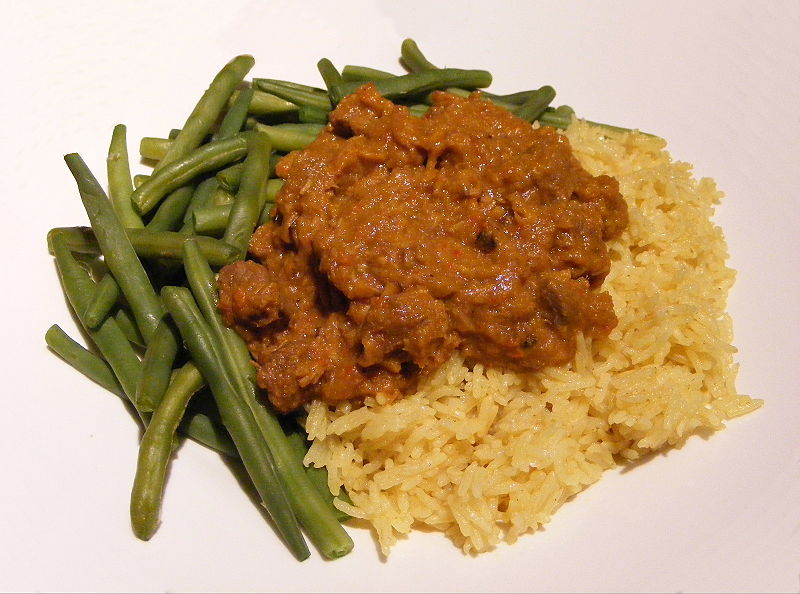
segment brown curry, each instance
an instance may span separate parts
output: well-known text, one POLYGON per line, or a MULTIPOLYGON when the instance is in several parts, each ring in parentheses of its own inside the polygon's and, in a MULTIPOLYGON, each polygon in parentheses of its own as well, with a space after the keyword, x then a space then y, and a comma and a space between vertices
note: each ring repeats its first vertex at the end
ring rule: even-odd
POLYGON ((434 94, 434 105, 419 119, 366 86, 337 105, 319 138, 304 150, 291 153, 280 162, 276 173, 286 181, 277 201, 274 220, 256 230, 250 245, 252 260, 230 264, 219 273, 220 307, 226 322, 245 337, 258 368, 258 381, 279 411, 290 411, 315 398, 333 402, 383 393, 393 399, 413 389, 421 375, 438 367, 457 349, 470 361, 523 372, 565 363, 574 356, 576 332, 595 337, 606 336, 617 323, 610 296, 599 289, 611 265, 605 241, 618 236, 627 224, 627 208, 614 178, 587 174, 572 154, 567 138, 550 127, 536 128, 475 95, 465 100, 444 92, 434 94))

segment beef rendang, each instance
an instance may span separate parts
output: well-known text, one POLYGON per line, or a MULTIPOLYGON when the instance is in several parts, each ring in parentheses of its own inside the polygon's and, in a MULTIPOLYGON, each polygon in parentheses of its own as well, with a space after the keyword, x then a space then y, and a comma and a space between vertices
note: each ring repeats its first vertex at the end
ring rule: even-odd
POLYGON ((618 236, 627 224, 627 208, 614 177, 589 175, 573 156, 567 138, 551 127, 535 127, 474 94, 466 100, 444 92, 435 92, 433 105, 422 119, 379 95, 370 84, 338 103, 324 132, 306 149, 290 153, 279 164, 276 173, 286 181, 277 199, 274 219, 257 230, 250 243, 251 260, 234 263, 219 272, 220 305, 225 321, 245 338, 258 368, 258 382, 277 409, 286 413, 317 397, 332 402, 384 393, 393 398, 413 389, 420 375, 441 365, 457 348, 471 361, 523 372, 566 363, 574 356, 576 332, 595 337, 606 336, 617 322, 610 296, 599 290, 611 264, 605 242, 618 236))

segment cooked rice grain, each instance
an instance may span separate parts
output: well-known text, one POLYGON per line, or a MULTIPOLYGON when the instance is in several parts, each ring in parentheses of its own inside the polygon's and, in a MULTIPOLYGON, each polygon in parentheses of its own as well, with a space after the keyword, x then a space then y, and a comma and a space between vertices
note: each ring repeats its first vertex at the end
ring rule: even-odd
POLYGON ((611 133, 578 121, 566 132, 580 161, 590 173, 615 175, 628 204, 631 224, 620 239, 609 244, 613 265, 603 287, 611 293, 620 323, 606 340, 580 339, 573 363, 526 376, 482 367, 467 368, 457 355, 421 385, 418 393, 389 404, 377 397, 360 404, 343 403, 334 408, 317 401, 308 406, 306 428, 313 442, 305 464, 328 467, 330 490, 346 489, 354 505, 336 500, 339 508, 372 524, 383 554, 414 527, 427 527, 445 533, 466 552, 483 552, 542 526, 563 502, 600 478, 603 471, 657 449, 678 445, 696 430, 721 430, 724 421, 758 408, 762 402, 736 394, 731 322, 724 310, 727 293, 734 280, 734 272, 725 266, 727 251, 721 230, 709 220, 721 195, 711 179, 694 180, 689 164, 671 161, 662 140, 637 133, 611 133))

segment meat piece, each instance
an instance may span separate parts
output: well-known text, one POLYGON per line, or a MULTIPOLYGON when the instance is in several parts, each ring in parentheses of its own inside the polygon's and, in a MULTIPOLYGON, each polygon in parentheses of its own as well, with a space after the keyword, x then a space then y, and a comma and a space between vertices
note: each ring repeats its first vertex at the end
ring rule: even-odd
POLYGON ((385 295, 369 300, 369 308, 360 327, 362 352, 358 363, 365 367, 378 365, 399 374, 403 363, 412 362, 418 367, 433 369, 446 360, 459 341, 451 331, 446 307, 443 302, 434 298, 425 287, 416 287, 393 295, 385 295))
POLYGON ((227 325, 231 326, 235 325, 252 330, 268 327, 279 317, 278 289, 267 269, 253 261, 240 261, 225 267, 220 271, 218 282, 220 294, 218 306, 227 325))

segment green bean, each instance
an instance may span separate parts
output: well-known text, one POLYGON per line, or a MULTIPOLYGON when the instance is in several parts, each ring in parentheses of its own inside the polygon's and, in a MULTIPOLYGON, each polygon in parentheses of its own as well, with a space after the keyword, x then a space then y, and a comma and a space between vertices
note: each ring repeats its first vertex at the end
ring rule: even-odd
POLYGON ((324 127, 317 124, 287 124, 271 125, 257 124, 254 130, 267 134, 274 150, 282 152, 288 152, 303 149, 315 140, 324 127))
POLYGON ((231 205, 212 205, 203 208, 195 210, 193 227, 196 233, 203 235, 220 236, 224 233, 231 210, 231 205))
POLYGON ((139 330, 128 311, 123 308, 119 308, 113 317, 123 334, 131 344, 141 347, 146 347, 145 342, 139 330))
POLYGON ((322 58, 318 62, 317 66, 326 86, 331 105, 334 106, 340 102, 344 95, 342 89, 342 76, 330 60, 326 58, 322 58))
POLYGON ((347 82, 359 82, 363 83, 373 81, 395 77, 396 75, 384 71, 362 66, 350 65, 346 65, 342 70, 341 75, 342 79, 347 82))
POLYGON ((231 205, 235 200, 235 193, 227 190, 219 186, 215 191, 210 201, 210 205, 215 206, 231 205))
POLYGON ((247 471, 267 510, 273 519, 276 527, 292 553, 300 560, 307 558, 309 553, 281 482, 276 473, 275 462, 269 449, 263 439, 250 409, 242 401, 242 397, 232 383, 221 362, 219 348, 212 337, 208 324, 202 317, 189 290, 181 287, 165 287, 162 291, 162 299, 174 320, 193 359, 211 388, 223 421, 231 436, 247 471))
MULTIPOLYGON (((510 102, 505 101, 497 96, 491 95, 481 90, 481 97, 507 110, 512 111, 518 106, 510 102)), ((463 98, 467 98, 474 92, 472 91, 455 87, 447 87, 444 91, 463 98)), ((425 99, 426 103, 431 104, 433 101, 432 97, 433 93, 429 93, 425 99)))
POLYGON ((413 39, 405 38, 401 45, 401 62, 410 72, 414 73, 437 69, 436 66, 427 60, 413 39))
POLYGON ((240 337, 222 324, 221 317, 216 307, 216 283, 210 269, 189 240, 185 243, 186 255, 184 259, 188 279, 197 300, 208 315, 205 319, 216 339, 218 361, 222 361, 232 375, 236 386, 279 470, 279 479, 290 495, 289 500, 291 507, 312 541, 327 558, 335 558, 345 555, 352 549, 353 543, 326 504, 325 500, 316 492, 303 471, 302 464, 298 464, 279 422, 273 413, 257 401, 252 376, 252 367, 246 346, 240 337))
POLYGON ((254 369, 247 346, 232 328, 225 326, 217 306, 218 296, 215 276, 207 261, 202 255, 194 239, 188 239, 184 245, 184 267, 188 284, 203 317, 207 323, 219 349, 221 360, 240 393, 251 393, 255 396, 254 383, 254 369))
POLYGON ((149 231, 171 231, 176 229, 182 222, 186 211, 191 201, 194 191, 194 186, 188 185, 179 188, 171 192, 160 204, 155 213, 145 227, 149 231))
POLYGON ((328 111, 333 107, 326 92, 318 93, 319 89, 308 90, 313 88, 299 85, 290 85, 282 81, 278 81, 267 79, 254 79, 253 81, 259 89, 263 91, 300 106, 305 105, 328 111))
MULTIPOLYGON (((222 234, 226 228, 231 209, 231 204, 224 204, 220 205, 209 206, 199 209, 194 212, 194 227, 197 233, 208 235, 215 235, 222 234)), ((264 205, 259 218, 259 224, 263 224, 268 216, 277 194, 284 182, 280 179, 271 179, 266 182, 264 189, 264 195, 261 201, 264 205)))
POLYGON ((511 104, 521 105, 539 92, 538 88, 537 90, 530 90, 522 91, 501 95, 492 96, 511 104))
POLYGON ((84 314, 85 324, 90 328, 96 328, 107 316, 120 297, 120 292, 119 287, 114 278, 110 273, 106 273, 98 282, 84 314))
POLYGON ((47 238, 48 251, 51 255, 55 255, 54 244, 56 240, 60 241, 72 252, 80 254, 86 254, 95 255, 99 254, 99 248, 93 232, 91 228, 86 226, 78 226, 74 227, 59 227, 53 228, 48 231, 47 238))
POLYGON ((571 107, 564 105, 557 108, 548 107, 539 117, 539 122, 543 125, 554 127, 561 129, 566 129, 571 123, 574 115, 574 111, 571 107))
POLYGON ((217 415, 212 417, 210 412, 202 412, 190 410, 184 417, 178 430, 182 434, 211 449, 232 458, 238 458, 238 452, 222 422, 217 415))
POLYGON ((254 64, 253 56, 242 55, 236 57, 223 67, 214 78, 188 117, 179 134, 172 143, 167 152, 154 169, 158 171, 174 162, 181 161, 193 152, 200 145, 204 138, 211 130, 235 89, 242 81, 254 64))
MULTIPOLYGON (((517 104, 507 100, 501 96, 497 96, 481 91, 481 96, 485 99, 496 105, 505 109, 512 112, 517 108, 517 104)), ((530 91, 526 93, 533 93, 530 91)))
POLYGON ((145 352, 142 362, 142 370, 137 384, 134 402, 138 410, 148 412, 156 410, 169 385, 172 367, 178 352, 178 336, 170 323, 164 318, 160 322, 152 339, 145 352))
POLYGON ((126 136, 126 127, 121 124, 114 127, 107 157, 107 169, 109 196, 113 207, 124 226, 130 228, 139 228, 143 226, 142 220, 134 210, 130 200, 133 189, 128 154, 126 136))
POLYGON ((264 189, 265 195, 263 202, 275 202, 277 194, 281 189, 285 182, 281 179, 277 178, 275 179, 270 179, 267 181, 264 189))
POLYGON ((193 234, 194 230, 193 226, 194 222, 193 214, 196 209, 204 207, 209 203, 214 192, 218 186, 217 180, 213 176, 205 179, 195 186, 192 196, 183 217, 182 225, 179 231, 185 234, 193 234))
MULTIPOLYGON (((472 91, 456 87, 449 87, 443 90, 451 94, 453 94, 462 98, 467 98, 471 95, 472 91)), ((425 96, 425 103, 429 104, 433 103, 433 92, 425 96)))
POLYGON ((170 140, 174 140, 181 133, 181 129, 179 128, 172 128, 168 134, 168 139, 170 140))
POLYGON ((154 173, 151 177, 135 190, 132 196, 132 202, 139 213, 145 214, 158 204, 168 193, 190 182, 195 178, 207 172, 214 171, 244 157, 247 149, 247 137, 240 134, 233 137, 208 143, 154 173))
POLYGON ((259 226, 265 224, 271 220, 272 220, 275 207, 275 202, 268 201, 264 203, 264 207, 259 218, 259 226))
POLYGON ((65 333, 59 326, 54 324, 47 331, 45 335, 46 343, 53 351, 74 368, 104 388, 119 396, 124 397, 124 392, 112 370, 104 359, 80 345, 65 333))
POLYGON ((167 469, 172 455, 176 432, 186 410, 190 399, 204 384, 203 376, 190 361, 177 371, 162 399, 151 418, 140 443, 136 472, 131 495, 130 510, 131 522, 135 535, 142 540, 150 540, 158 526, 167 469))
POLYGON ((532 122, 539 118, 555 97, 555 90, 550 86, 546 85, 538 89, 538 91, 530 96, 523 104, 516 108, 513 112, 516 116, 526 120, 532 122))
POLYGON ((101 187, 79 155, 70 154, 65 156, 65 160, 76 181, 84 206, 107 265, 119 285, 122 293, 130 305, 138 326, 145 340, 149 342, 164 312, 163 308, 151 285, 148 277, 138 258, 124 229, 101 187))
MULTIPOLYGON (((413 39, 408 38, 404 40, 401 46, 401 63, 411 72, 421 72, 431 70, 438 70, 438 67, 428 61, 413 39)), ((523 99, 516 101, 508 100, 504 97, 483 91, 483 96, 494 103, 506 108, 510 110, 513 106, 523 103, 527 96, 523 99)), ((460 89, 456 87, 452 87, 444 90, 465 98, 472 92, 465 89, 460 89)))
POLYGON ((74 227, 59 227, 53 228, 48 231, 47 238, 48 251, 51 255, 55 255, 54 245, 56 240, 60 241, 72 252, 82 254, 90 254, 94 255, 99 254, 99 248, 93 232, 90 227, 82 226, 74 227))
POLYGON ((232 206, 225 232, 223 236, 223 241, 237 249, 238 255, 242 259, 246 256, 250 238, 257 224, 263 204, 261 200, 263 193, 263 187, 266 182, 269 168, 269 160, 272 148, 269 138, 266 134, 257 132, 248 138, 248 154, 245 160, 239 188, 232 206))
POLYGON ((86 330, 89 337, 96 346, 111 368, 128 398, 134 397, 141 366, 138 358, 127 338, 113 318, 107 318, 96 328, 87 328, 83 316, 94 288, 94 283, 89 274, 75 259, 62 237, 57 234, 52 236, 52 247, 64 291, 74 311, 86 330))
POLYGON ((307 106, 301 106, 298 110, 298 120, 302 123, 328 124, 329 111, 327 111, 313 107, 307 106))
POLYGON ((236 99, 232 102, 217 131, 212 137, 212 141, 230 137, 240 132, 248 115, 254 92, 253 87, 248 87, 238 92, 236 99))
POLYGON ((218 299, 217 281, 213 271, 194 240, 188 240, 184 245, 184 267, 189 285, 203 315, 220 344, 229 370, 238 383, 241 391, 252 395, 255 403, 255 371, 247 345, 235 331, 225 325, 217 305, 218 299))
MULTIPOLYGON (((278 163, 285 155, 281 152, 273 152, 270 158, 269 169, 269 178, 275 177, 276 173, 276 168, 278 163)), ((272 149, 275 149, 274 144, 272 149)))
POLYGON ((174 140, 165 138, 149 137, 143 137, 140 141, 139 149, 140 155, 143 159, 158 161, 162 160, 166 155, 174 140))
POLYGON ((227 205, 231 205, 235 200, 235 193, 227 190, 219 186, 215 191, 211 198, 210 205, 217 206, 227 205))
POLYGON ((255 78, 254 77, 253 82, 256 86, 267 85, 267 86, 272 85, 285 89, 292 89, 319 96, 326 96, 327 92, 325 89, 291 81, 275 79, 255 78))
MULTIPOLYGON (((138 188, 143 183, 149 179, 150 175, 140 174, 136 174, 138 175, 134 175, 133 180, 134 188, 138 188)), ((136 214, 135 210, 133 214, 136 214)), ((130 226, 127 227, 130 228, 130 226)))
MULTIPOLYGON (((182 245, 186 238, 184 234, 176 232, 150 232, 146 230, 129 230, 131 241, 136 249, 136 253, 145 258, 156 258, 174 260, 180 260, 182 256, 182 245)), ((222 266, 230 263, 235 260, 238 252, 235 248, 221 241, 208 237, 197 237, 198 244, 207 259, 215 266, 222 266)))
POLYGON ((238 189, 244 165, 243 163, 236 163, 217 172, 215 176, 219 184, 219 186, 230 192, 234 192, 238 189))
POLYGON ((291 102, 269 93, 252 88, 253 90, 253 95, 249 106, 248 113, 257 116, 288 116, 298 111, 298 106, 291 102))
MULTIPOLYGON (((388 99, 400 99, 422 94, 435 90, 451 87, 459 87, 470 89, 486 87, 491 84, 492 78, 489 72, 482 70, 441 69, 420 71, 388 79, 377 80, 374 83, 379 93, 388 99)), ((346 82, 342 84, 343 94, 349 94, 355 91, 361 84, 354 82, 346 82)))
POLYGON ((422 104, 418 104, 416 105, 412 105, 408 108, 411 115, 415 117, 422 117, 426 114, 430 107, 430 106, 422 104))
MULTIPOLYGON (((221 187, 230 192, 235 192, 238 190, 244 165, 243 163, 237 163, 219 171, 215 176, 221 187)), ((274 153, 270 156, 268 176, 274 178, 277 163, 283 155, 274 153)))
MULTIPOLYGON (((141 257, 148 258, 157 258, 177 261, 182 258, 182 245, 186 238, 185 234, 177 232, 152 232, 146 229, 129 229, 127 233, 136 254, 141 257)), ((91 229, 84 227, 68 227, 51 229, 49 236, 60 235, 71 251, 86 254, 100 254, 100 247, 91 229)), ((199 245, 205 256, 216 266, 222 266, 231 262, 236 256, 236 249, 223 242, 209 237, 198 237, 199 245)))

